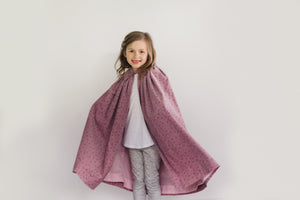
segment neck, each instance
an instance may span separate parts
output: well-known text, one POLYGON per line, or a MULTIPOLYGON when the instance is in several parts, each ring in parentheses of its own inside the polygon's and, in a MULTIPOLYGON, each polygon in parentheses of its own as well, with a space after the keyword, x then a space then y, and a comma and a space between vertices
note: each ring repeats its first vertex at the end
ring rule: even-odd
POLYGON ((132 68, 132 69, 134 73, 138 73, 140 70, 140 68, 136 69, 132 68))

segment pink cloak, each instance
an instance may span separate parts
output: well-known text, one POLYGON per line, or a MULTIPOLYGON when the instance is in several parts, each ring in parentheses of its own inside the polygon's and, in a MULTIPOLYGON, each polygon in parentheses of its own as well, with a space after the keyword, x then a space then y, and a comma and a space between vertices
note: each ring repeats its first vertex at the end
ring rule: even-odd
MULTIPOLYGON (((143 78, 138 80, 138 88, 142 110, 147 127, 159 153, 161 158, 161 162, 159 171, 160 177, 161 195, 180 195, 198 192, 204 189, 207 183, 211 177, 219 167, 218 163, 191 137, 186 128, 180 111, 167 76, 156 64, 153 68, 147 71, 143 78)), ((123 144, 123 136, 125 129, 126 120, 129 109, 129 103, 132 86, 134 78, 134 71, 130 67, 125 75, 118 78, 103 95, 98 98, 92 106, 90 110, 79 147, 74 166, 73 173, 77 173, 84 183, 92 189, 94 189, 102 182, 120 187, 127 190, 132 191, 133 185, 133 178, 128 150, 123 144)), ((140 68, 137 71, 140 77, 140 68)))

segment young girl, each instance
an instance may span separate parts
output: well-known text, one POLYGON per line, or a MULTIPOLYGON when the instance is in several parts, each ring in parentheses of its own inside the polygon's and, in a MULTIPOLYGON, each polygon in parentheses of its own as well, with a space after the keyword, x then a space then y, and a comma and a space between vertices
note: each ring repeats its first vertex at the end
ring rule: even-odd
POLYGON ((145 186, 147 187, 149 199, 154 200, 160 200, 161 192, 159 181, 159 175, 160 157, 158 153, 145 123, 140 103, 138 90, 137 77, 137 70, 143 66, 151 66, 155 61, 155 52, 150 35, 147 33, 133 32, 126 36, 122 44, 123 48, 119 57, 121 64, 120 70, 124 69, 129 65, 135 73, 132 91, 130 99, 130 104, 129 111, 126 123, 124 141, 124 146, 129 148, 129 152, 134 180, 133 185, 133 192, 134 200, 146 200, 146 195, 145 186), (122 62, 126 59, 127 62, 122 62), (149 59, 147 58, 149 53, 149 59))
POLYGON ((134 31, 126 35, 122 43, 120 54, 116 62, 120 61, 120 65, 117 71, 118 79, 91 107, 79 148, 73 170, 92 190, 102 182, 120 187, 133 192, 134 200, 145 200, 148 193, 149 200, 158 200, 163 195, 181 195, 202 191, 211 177, 220 166, 188 133, 167 76, 156 64, 156 53, 150 36, 147 32, 134 31))

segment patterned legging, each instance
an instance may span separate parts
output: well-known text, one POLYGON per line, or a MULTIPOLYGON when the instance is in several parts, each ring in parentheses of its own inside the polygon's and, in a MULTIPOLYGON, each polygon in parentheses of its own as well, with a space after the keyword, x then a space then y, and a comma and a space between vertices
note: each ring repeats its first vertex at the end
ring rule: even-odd
POLYGON ((145 185, 148 192, 148 196, 149 200, 161 200, 161 190, 159 182, 159 172, 158 172, 160 164, 160 157, 155 145, 149 147, 141 149, 135 149, 129 148, 129 152, 131 163, 132 168, 132 172, 134 176, 133 190, 133 194, 134 200, 146 200, 146 196, 145 185))

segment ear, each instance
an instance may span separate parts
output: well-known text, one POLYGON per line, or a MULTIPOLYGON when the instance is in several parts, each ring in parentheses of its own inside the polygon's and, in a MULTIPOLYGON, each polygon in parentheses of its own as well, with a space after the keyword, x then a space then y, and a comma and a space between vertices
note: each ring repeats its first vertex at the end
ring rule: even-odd
POLYGON ((126 51, 125 52, 124 50, 123 55, 126 59, 126 51))

